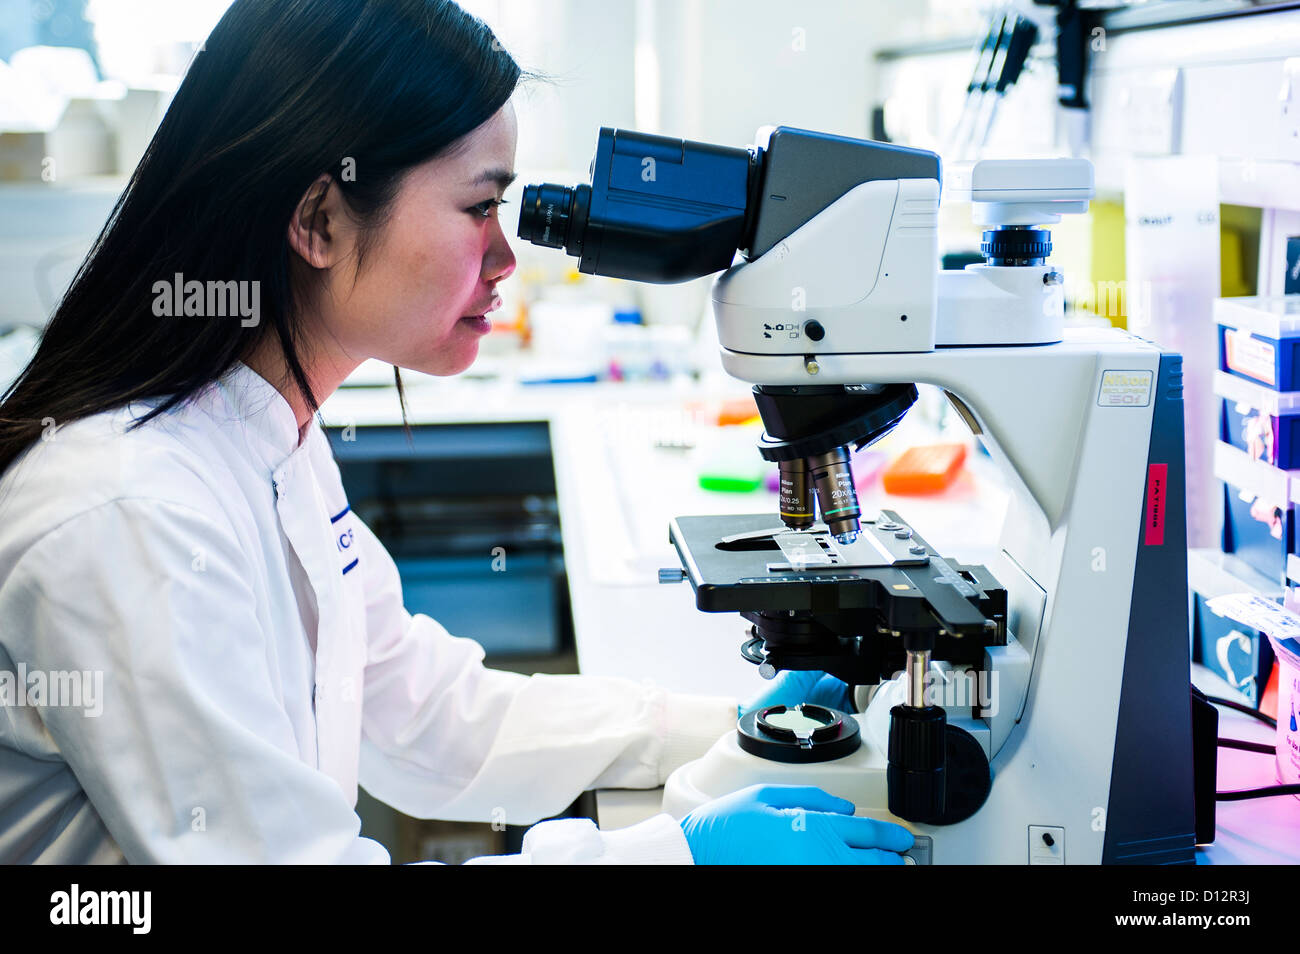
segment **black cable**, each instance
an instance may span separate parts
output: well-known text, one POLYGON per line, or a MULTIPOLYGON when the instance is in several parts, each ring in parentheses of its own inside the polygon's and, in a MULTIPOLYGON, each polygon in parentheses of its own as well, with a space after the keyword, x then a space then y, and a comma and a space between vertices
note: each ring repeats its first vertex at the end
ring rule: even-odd
POLYGON ((1276 754, 1275 746, 1246 740, 1225 738, 1220 737, 1217 741, 1220 747, 1272 755, 1276 754))
POLYGON ((1214 696, 1205 696, 1212 703, 1227 707, 1251 716, 1273 728, 1277 725, 1276 720, 1257 709, 1230 699, 1214 696))
POLYGON ((1231 801, 1283 795, 1300 795, 1300 784, 1286 784, 1255 789, 1223 792, 1216 792, 1216 799, 1220 801, 1231 801))

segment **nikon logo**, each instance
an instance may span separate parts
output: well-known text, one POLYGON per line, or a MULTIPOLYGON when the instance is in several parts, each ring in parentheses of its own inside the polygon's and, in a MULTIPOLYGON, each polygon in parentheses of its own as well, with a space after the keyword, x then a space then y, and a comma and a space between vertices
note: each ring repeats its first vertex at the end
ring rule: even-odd
POLYGON ((1099 406, 1118 407, 1144 407, 1150 405, 1153 380, 1153 372, 1144 370, 1105 370, 1102 376, 1097 402, 1099 406))

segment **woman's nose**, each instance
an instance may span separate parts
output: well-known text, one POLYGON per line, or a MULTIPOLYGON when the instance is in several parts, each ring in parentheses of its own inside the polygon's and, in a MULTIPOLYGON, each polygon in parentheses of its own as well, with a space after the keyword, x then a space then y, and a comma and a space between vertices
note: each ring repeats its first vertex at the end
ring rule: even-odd
POLYGON ((516 268, 516 258, 499 221, 494 221, 492 227, 492 236, 484 260, 484 269, 483 278, 485 283, 491 284, 509 277, 516 268))

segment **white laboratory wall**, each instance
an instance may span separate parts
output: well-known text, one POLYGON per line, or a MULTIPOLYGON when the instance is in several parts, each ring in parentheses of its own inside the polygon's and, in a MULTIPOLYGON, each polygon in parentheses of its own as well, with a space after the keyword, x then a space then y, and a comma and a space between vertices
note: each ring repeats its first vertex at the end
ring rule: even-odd
MULTIPOLYGON (((1300 158, 1300 10, 1286 10, 1171 27, 1099 35, 1093 38, 1089 81, 1091 144, 1083 153, 1095 161, 1099 191, 1118 194, 1123 188, 1125 164, 1130 157, 1179 154, 1219 156, 1223 175, 1223 200, 1239 204, 1300 209, 1300 183, 1295 164, 1300 158)), ((945 155, 975 59, 974 49, 911 55, 879 62, 879 86, 890 134, 900 142, 938 150, 945 155)), ((984 157, 1064 154, 1069 147, 1055 102, 1055 71, 1050 41, 1037 45, 1024 73, 1000 107, 984 157)))
POLYGON ((231 0, 89 0, 85 16, 93 23, 98 55, 105 78, 119 80, 130 86, 149 88, 157 84, 160 76, 174 76, 182 73, 192 58, 197 47, 219 21, 231 4, 231 0))
POLYGON ((1094 150, 1099 185, 1108 189, 1123 180, 1123 162, 1131 155, 1187 154, 1219 156, 1222 201, 1271 208, 1300 209, 1300 179, 1295 161, 1300 160, 1300 10, 1284 10, 1162 30, 1137 31, 1111 36, 1093 63, 1093 98, 1096 123, 1094 150))
POLYGON ((652 11, 642 22, 652 38, 662 85, 659 133, 738 145, 750 143, 758 126, 782 124, 853 136, 866 136, 870 127, 870 110, 876 98, 871 65, 874 52, 920 30, 929 10, 928 4, 892 0, 792 3, 773 0, 667 0, 646 4, 652 11))
POLYGON ((15 326, 42 327, 78 269, 112 209, 120 191, 120 182, 104 179, 61 185, 7 183, 0 186, 0 332, 15 326))
POLYGON ((967 103, 966 91, 978 54, 973 41, 969 47, 895 58, 883 58, 876 63, 878 94, 884 107, 886 131, 894 142, 938 152, 946 163, 975 157, 974 142, 954 142, 954 132, 964 111, 969 110, 967 128, 988 129, 987 139, 977 153, 980 158, 1016 158, 1049 157, 1065 154, 1066 131, 1056 116, 1057 77, 1052 43, 1036 44, 1017 83, 1002 98, 992 95, 967 103), (966 152, 956 148, 966 143, 966 152))
POLYGON ((869 131, 870 108, 876 101, 873 58, 879 48, 957 28, 975 30, 979 5, 968 0, 822 0, 801 4, 774 0, 462 0, 465 8, 485 19, 524 68, 548 73, 549 80, 527 84, 518 97, 521 167, 585 174, 601 124, 713 142, 746 145, 760 125, 784 124, 861 137, 869 131))
POLYGON ((536 170, 576 176, 585 174, 594 153, 599 125, 632 126, 634 115, 634 58, 636 11, 634 2, 602 2, 598 0, 463 0, 461 5, 487 23, 523 69, 544 74, 544 79, 525 82, 514 100, 520 128, 517 166, 523 175, 536 170))

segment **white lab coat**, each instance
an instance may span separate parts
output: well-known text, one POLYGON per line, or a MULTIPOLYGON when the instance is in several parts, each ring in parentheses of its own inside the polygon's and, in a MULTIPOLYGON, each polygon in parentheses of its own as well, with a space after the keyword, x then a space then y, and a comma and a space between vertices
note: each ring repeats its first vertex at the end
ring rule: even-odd
MULTIPOLYGON (((0 479, 0 678, 0 719, 0 862, 389 862, 383 846, 358 834, 357 785, 413 817, 529 824, 562 810, 583 790, 598 787, 654 787, 735 724, 734 700, 676 694, 628 680, 580 676, 521 675, 484 668, 479 644, 452 636, 432 618, 405 611, 396 566, 370 530, 349 508, 325 434, 314 421, 301 445, 293 411, 270 384, 241 362, 190 401, 131 433, 122 428, 153 401, 75 421, 34 444, 0 479), (62 697, 37 697, 37 673, 63 687, 62 697), (93 701, 95 673, 102 674, 102 698, 93 701), (77 671, 86 696, 72 697, 77 671)), ((690 862, 679 825, 662 815, 621 832, 600 832, 587 820, 536 825, 526 837, 522 862, 690 862)))

